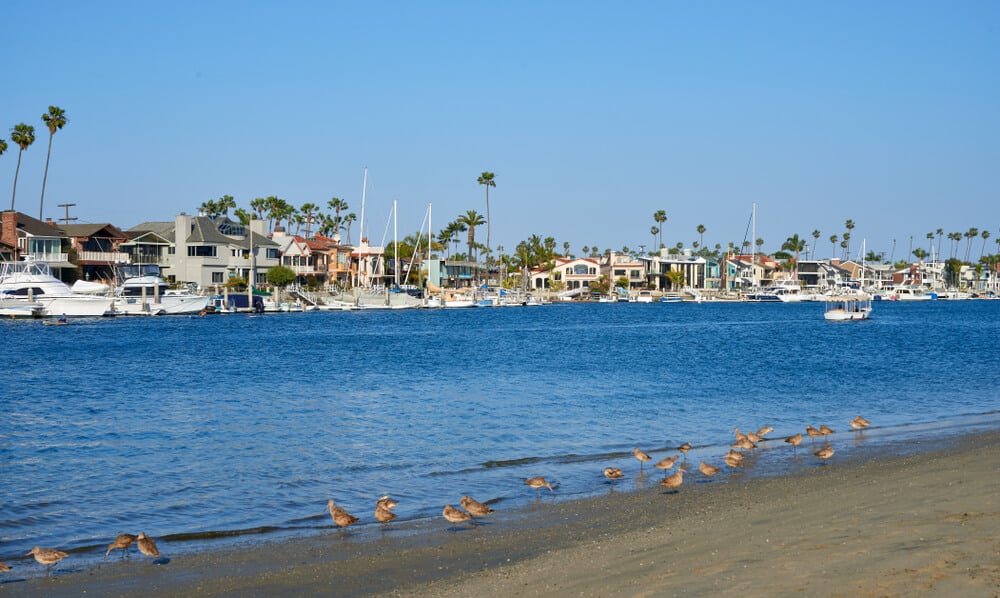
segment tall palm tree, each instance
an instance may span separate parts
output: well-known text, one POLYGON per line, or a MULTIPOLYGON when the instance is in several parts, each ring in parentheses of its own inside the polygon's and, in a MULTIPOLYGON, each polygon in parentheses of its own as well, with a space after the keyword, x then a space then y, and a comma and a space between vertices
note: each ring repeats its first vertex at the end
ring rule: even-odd
POLYGON ((791 237, 787 238, 781 248, 784 251, 790 251, 795 253, 795 263, 794 278, 798 280, 798 265, 800 252, 804 250, 806 244, 805 240, 799 238, 798 234, 795 234, 791 237))
MULTIPOLYGON (((493 172, 484 171, 477 179, 478 184, 484 185, 486 194, 486 215, 487 235, 486 245, 487 251, 487 261, 489 261, 489 257, 491 253, 491 222, 489 198, 489 191, 490 187, 496 187, 495 176, 493 172)), ((486 267, 489 268, 489 262, 486 267)))
POLYGON ((217 202, 218 209, 220 214, 228 217, 228 209, 235 209, 237 204, 233 196, 229 195, 223 195, 217 202))
MULTIPOLYGON (((661 230, 657 226, 653 226, 650 228, 650 232, 653 238, 653 245, 656 246, 657 244, 657 236, 661 230)), ((656 253, 659 254, 658 247, 656 253)), ((583 252, 586 254, 586 251, 583 252)))
POLYGON ((851 233, 855 227, 855 224, 852 219, 848 219, 845 223, 845 227, 847 230, 843 238, 845 241, 849 241, 845 247, 845 254, 848 258, 850 256, 850 252, 849 243, 851 233))
POLYGON ((968 262, 969 260, 972 239, 977 237, 979 233, 978 229, 974 227, 971 227, 968 232, 964 234, 967 240, 967 245, 964 262, 968 262))
POLYGON ((347 245, 351 245, 351 226, 357 219, 356 214, 352 212, 343 217, 343 226, 346 231, 346 241, 347 245))
POLYGON ((933 239, 934 241, 934 233, 932 232, 928 232, 926 236, 927 240, 929 241, 928 254, 928 255, 932 255, 933 254, 934 244, 933 239))
POLYGON ((340 215, 341 211, 345 211, 349 209, 349 207, 346 201, 337 197, 333 197, 328 202, 328 207, 334 211, 334 218, 335 230, 339 230, 340 226, 342 223, 342 219, 340 215))
POLYGON ((316 221, 315 217, 319 209, 319 206, 311 202, 307 202, 300 207, 299 210, 303 217, 303 222, 305 225, 306 235, 307 239, 311 237, 311 227, 316 221))
POLYGON ((831 243, 832 247, 831 259, 836 256, 835 255, 835 250, 836 244, 838 240, 838 236, 836 235, 832 235, 828 238, 831 243))
POLYGON ((564 257, 568 258, 570 253, 570 244, 567 240, 563 243, 564 257))
POLYGON ((50 133, 50 137, 49 142, 40 200, 39 220, 43 219, 42 215, 49 162, 51 151, 52 140, 56 131, 61 129, 67 124, 68 120, 64 110, 55 106, 49 106, 47 113, 43 114, 41 118, 46 125, 50 133))
POLYGON ((818 245, 818 240, 821 236, 821 232, 817 229, 814 229, 810 235, 814 238, 814 242, 810 252, 810 259, 814 259, 815 255, 816 246, 818 245))
POLYGON ((34 127, 24 123, 20 123, 12 128, 11 136, 11 140, 19 146, 18 160, 15 172, 14 185, 12 194, 11 211, 14 211, 14 207, 16 194, 16 188, 22 154, 35 140, 34 127))
POLYGON ((657 249, 663 248, 663 239, 662 235, 664 227, 663 225, 667 220, 667 216, 664 210, 657 210, 653 215, 654 220, 659 226, 659 246, 657 249))
POLYGON ((264 212, 267 208, 267 199, 260 197, 253 199, 250 203, 250 208, 257 213, 257 219, 262 220, 264 212))
POLYGON ((938 261, 943 261, 941 258, 941 239, 943 235, 943 228, 936 228, 936 234, 938 238, 938 244, 937 251, 938 261))
POLYGON ((473 250, 476 246, 475 241, 475 228, 486 223, 482 216, 474 210, 468 210, 465 214, 458 217, 457 222, 467 227, 468 233, 469 258, 472 260, 473 255, 473 250))
POLYGON ((2 155, 7 151, 8 147, 7 141, 1 138, 0 139, 0 155, 2 155))
POLYGON ((699 224, 696 229, 699 235, 699 246, 703 246, 703 236, 707 229, 703 224, 699 224))
POLYGON ((982 258, 985 254, 985 249, 986 241, 990 236, 990 232, 984 229, 981 233, 981 237, 983 241, 981 252, 980 261, 982 258))
POLYGON ((844 261, 850 259, 849 246, 849 241, 851 237, 851 232, 846 232, 843 234, 841 246, 843 248, 844 252, 842 257, 844 261))

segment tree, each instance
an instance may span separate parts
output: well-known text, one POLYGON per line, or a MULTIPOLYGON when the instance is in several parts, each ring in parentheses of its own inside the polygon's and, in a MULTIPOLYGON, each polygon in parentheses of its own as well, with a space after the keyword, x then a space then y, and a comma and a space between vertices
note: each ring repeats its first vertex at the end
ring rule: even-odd
POLYGON ((667 220, 667 216, 664 210, 657 210, 653 215, 654 221, 659 225, 658 229, 659 237, 659 244, 658 249, 663 248, 663 237, 662 235, 664 227, 663 225, 667 220))
POLYGON ((296 279, 296 273, 291 269, 285 266, 280 265, 271 268, 267 271, 266 278, 269 284, 278 287, 285 287, 296 279))
POLYGON ((938 243, 937 252, 938 260, 941 261, 941 239, 943 235, 943 228, 936 228, 936 234, 938 238, 938 243))
POLYGON ((341 211, 345 211, 349 209, 349 207, 346 201, 336 197, 334 197, 329 200, 327 204, 330 209, 334 210, 333 222, 334 224, 334 229, 339 232, 340 229, 343 222, 341 215, 341 211))
POLYGON ((798 270, 797 266, 799 259, 800 252, 805 249, 805 241, 799 238, 798 234, 794 234, 793 236, 788 238, 783 244, 781 248, 782 250, 789 251, 794 253, 794 262, 796 266, 794 279, 798 280, 798 270))
POLYGON ((814 229, 810 235, 814 238, 814 242, 810 252, 810 259, 815 259, 815 251, 818 244, 818 240, 821 236, 821 232, 817 229, 814 229))
POLYGON ((848 242, 845 246, 845 256, 849 257, 850 253, 849 246, 849 241, 851 233, 855 227, 855 224, 852 219, 848 219, 845 223, 845 227, 847 230, 844 235, 843 239, 848 242))
POLYGON ((978 228, 973 227, 968 230, 964 235, 967 240, 967 246, 964 261, 969 262, 970 257, 971 245, 972 239, 977 237, 979 234, 978 228))
POLYGON ((474 210, 469 210, 463 215, 459 216, 456 221, 464 225, 468 228, 468 239, 469 255, 473 256, 473 249, 475 245, 475 227, 480 226, 485 223, 485 221, 482 216, 474 210))
POLYGON ((220 214, 228 217, 228 209, 236 209, 236 202, 233 196, 229 195, 223 195, 217 202, 218 209, 220 214))
POLYGON ((703 240, 703 236, 707 229, 703 224, 699 224, 696 229, 699 235, 699 246, 703 246, 704 245, 703 240))
POLYGON ((50 133, 50 136, 41 192, 39 216, 39 220, 43 220, 43 208, 48 169, 51 152, 52 140, 56 131, 61 129, 66 125, 68 121, 64 110, 55 106, 49 106, 47 113, 43 114, 41 118, 46 125, 50 133))
POLYGON ((357 219, 356 214, 352 212, 347 214, 343 219, 343 226, 346 232, 346 244, 351 246, 351 226, 357 219))
POLYGON ((252 213, 243 208, 237 208, 234 213, 234 214, 238 219, 241 224, 245 226, 249 225, 253 215, 252 213))
POLYGON ((850 232, 845 232, 843 236, 841 246, 844 251, 842 258, 846 261, 846 260, 850 259, 849 248, 849 241, 851 237, 850 232))
POLYGON ((671 289, 673 290, 677 288, 685 286, 685 276, 683 271, 679 270, 671 270, 666 273, 666 276, 669 281, 671 285, 671 289))
POLYGON ((307 239, 311 237, 311 226, 316 223, 315 217, 319 211, 319 206, 313 203, 309 202, 302 205, 299 210, 303 217, 303 222, 305 225, 307 239))
POLYGON ((569 257, 570 253, 570 243, 567 241, 563 243, 564 257, 569 257))
POLYGON ((990 232, 984 229, 980 235, 983 240, 980 259, 985 255, 985 247, 987 239, 990 237, 990 232))
MULTIPOLYGON (((653 226, 650 228, 650 232, 653 238, 653 245, 656 246, 657 244, 657 236, 661 230, 657 226, 653 226)), ((585 249, 584 251, 585 255, 587 253, 585 249)), ((657 249, 656 253, 658 254, 659 252, 657 249)))
POLYGON ((836 235, 831 235, 829 238, 829 242, 830 240, 832 246, 831 259, 835 256, 836 250, 835 252, 835 247, 838 240, 838 236, 836 235))
POLYGON ((923 261, 926 256, 927 258, 928 252, 921 247, 919 247, 911 253, 919 260, 917 261, 923 261))
MULTIPOLYGON (((496 188, 495 177, 494 173, 485 171, 477 178, 478 184, 485 186, 486 200, 486 215, 487 235, 486 245, 487 249, 487 255, 489 256, 491 249, 491 222, 489 198, 489 192, 490 186, 496 188)), ((487 261, 487 267, 489 267, 489 263, 487 261)))
POLYGON ((11 211, 14 211, 16 192, 16 188, 21 160, 21 155, 35 140, 34 127, 24 123, 20 123, 11 129, 11 141, 19 146, 19 150, 17 163, 14 180, 14 185, 12 194, 11 211))
POLYGON ((264 218, 263 214, 267 207, 267 199, 259 197, 254 199, 250 201, 250 208, 257 213, 257 219, 261 220, 264 218))

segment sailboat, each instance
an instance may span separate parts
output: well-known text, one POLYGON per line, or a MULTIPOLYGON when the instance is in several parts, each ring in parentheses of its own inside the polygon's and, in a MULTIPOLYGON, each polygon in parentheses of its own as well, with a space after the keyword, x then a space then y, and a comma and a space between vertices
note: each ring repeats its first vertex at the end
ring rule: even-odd
POLYGON ((865 242, 863 239, 861 250, 861 267, 860 288, 852 293, 845 293, 826 297, 824 318, 829 321, 848 321, 867 320, 872 312, 871 297, 864 289, 865 259, 865 242))

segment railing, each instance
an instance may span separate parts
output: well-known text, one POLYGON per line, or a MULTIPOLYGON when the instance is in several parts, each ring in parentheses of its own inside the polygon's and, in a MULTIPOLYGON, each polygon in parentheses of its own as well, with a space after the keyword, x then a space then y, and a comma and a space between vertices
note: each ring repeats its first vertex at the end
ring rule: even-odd
POLYGON ((68 262, 68 253, 31 253, 31 258, 35 261, 48 263, 63 262, 68 262))
POLYGON ((122 252, 85 251, 80 251, 78 260, 85 261, 117 263, 131 263, 129 254, 122 252))

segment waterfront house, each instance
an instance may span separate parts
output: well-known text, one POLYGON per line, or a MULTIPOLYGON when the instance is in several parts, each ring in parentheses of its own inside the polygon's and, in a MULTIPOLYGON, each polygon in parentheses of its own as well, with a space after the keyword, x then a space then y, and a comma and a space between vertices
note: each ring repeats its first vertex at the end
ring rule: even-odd
POLYGON ((647 288, 647 267, 648 261, 638 258, 626 253, 612 252, 606 255, 601 267, 601 272, 612 285, 619 286, 621 281, 626 281, 624 287, 630 290, 643 288, 647 288))
POLYGON ((719 262, 716 258, 693 255, 690 249, 685 249, 682 253, 653 255, 644 259, 647 263, 647 276, 649 285, 656 289, 665 290, 676 290, 671 281, 671 276, 678 277, 673 272, 679 273, 683 280, 681 287, 689 287, 701 290, 718 290, 721 286, 721 268, 719 262))
POLYGON ((126 263, 131 257, 120 249, 121 244, 129 240, 127 235, 117 227, 109 223, 93 224, 68 224, 56 225, 50 222, 51 225, 56 226, 70 242, 69 250, 80 270, 80 276, 87 280, 113 280, 115 264, 126 263))
POLYGON ((29 256, 36 261, 47 263, 55 276, 67 282, 73 282, 77 279, 76 272, 76 264, 71 263, 69 254, 70 242, 57 227, 19 212, 7 210, 2 213, 2 223, 0 223, 0 240, 6 246, 11 248, 10 252, 12 260, 19 260, 29 256))
POLYGON ((535 289, 544 289, 551 288, 552 281, 559 281, 564 283, 564 290, 572 292, 580 292, 589 288, 592 283, 599 281, 602 275, 601 270, 602 266, 597 260, 590 258, 564 258, 560 257, 555 259, 553 267, 549 270, 538 268, 533 269, 530 273, 529 287, 535 289))

